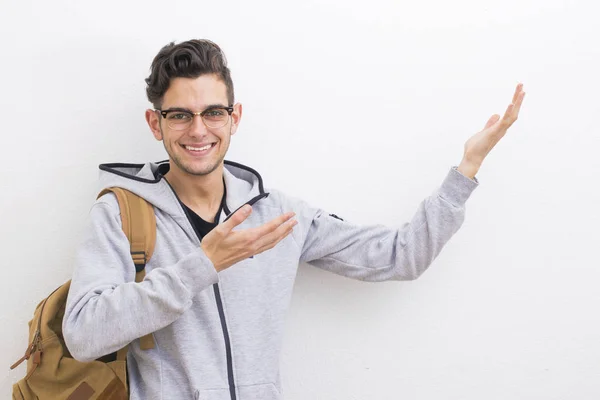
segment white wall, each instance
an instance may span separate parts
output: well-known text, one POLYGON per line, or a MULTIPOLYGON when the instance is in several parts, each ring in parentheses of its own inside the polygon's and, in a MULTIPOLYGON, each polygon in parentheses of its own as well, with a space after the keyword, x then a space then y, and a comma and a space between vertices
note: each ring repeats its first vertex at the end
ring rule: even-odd
POLYGON ((469 201, 465 224, 422 278, 414 282, 369 284, 338 277, 305 265, 301 266, 287 326, 282 364, 286 399, 489 399, 600 399, 600 274, 596 250, 600 249, 599 138, 600 93, 599 6, 593 1, 526 0, 390 1, 308 0, 290 3, 275 0, 214 2, 118 1, 89 2, 33 0, 29 3, 2 2, 0 63, 1 157, 0 236, 2 255, 0 355, 4 370, 0 397, 8 399, 12 383, 24 375, 24 366, 8 373, 8 366, 22 355, 26 345, 27 322, 37 302, 70 276, 74 251, 96 192, 97 165, 102 162, 164 160, 163 146, 152 138, 143 118, 145 107, 144 82, 151 60, 162 45, 191 38, 209 38, 222 45, 228 56, 244 118, 227 157, 259 169, 268 184, 356 222, 400 225, 411 217, 420 201, 439 185, 450 167, 460 161, 464 142, 484 125, 491 114, 505 111, 517 82, 524 81, 527 94, 520 118, 486 161, 478 176, 481 184, 469 201))

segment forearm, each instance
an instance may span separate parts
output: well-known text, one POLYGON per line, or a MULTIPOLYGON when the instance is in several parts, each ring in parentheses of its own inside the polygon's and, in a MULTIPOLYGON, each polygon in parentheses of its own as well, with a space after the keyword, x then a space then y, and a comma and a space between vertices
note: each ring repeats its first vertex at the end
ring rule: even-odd
POLYGON ((173 322, 190 307, 194 296, 218 281, 218 276, 211 262, 199 248, 182 257, 176 263, 148 268, 144 281, 135 283, 135 268, 130 252, 130 244, 121 227, 116 198, 109 198, 94 205, 90 213, 90 223, 76 254, 74 270, 63 320, 63 332, 66 343, 74 358, 87 361, 111 353, 138 338, 161 329, 173 322))
POLYGON ((191 305, 193 296, 209 287, 218 280, 216 272, 208 262, 204 262, 200 254, 192 253, 173 266, 157 268, 149 273, 142 282, 118 282, 114 279, 90 279, 91 274, 76 273, 72 282, 63 323, 63 333, 68 347, 74 358, 84 361, 89 361, 118 350, 138 338, 161 329, 177 320, 191 305))

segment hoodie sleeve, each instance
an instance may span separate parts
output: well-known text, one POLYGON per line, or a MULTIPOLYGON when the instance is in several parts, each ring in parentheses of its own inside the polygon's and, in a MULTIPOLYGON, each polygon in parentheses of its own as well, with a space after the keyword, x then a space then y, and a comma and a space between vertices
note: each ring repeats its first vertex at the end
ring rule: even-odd
POLYGON ((406 280, 416 279, 425 271, 440 252, 443 247, 463 223, 465 214, 465 203, 478 184, 477 178, 469 179, 452 167, 442 184, 433 194, 422 201, 411 220, 398 229, 378 225, 372 226, 359 226, 341 219, 320 209, 313 208, 299 201, 292 207, 297 215, 299 229, 293 234, 301 249, 300 261, 350 278, 367 281, 406 280))
POLYGON ((218 275, 213 265, 200 248, 192 252, 173 265, 152 269, 141 283, 135 283, 135 268, 129 252, 129 241, 122 230, 117 201, 113 194, 108 194, 95 203, 90 212, 90 221, 75 257, 75 265, 63 320, 63 333, 66 345, 74 358, 83 361, 90 361, 118 350, 136 339, 165 327, 173 322, 189 308, 195 295, 218 281, 218 275))

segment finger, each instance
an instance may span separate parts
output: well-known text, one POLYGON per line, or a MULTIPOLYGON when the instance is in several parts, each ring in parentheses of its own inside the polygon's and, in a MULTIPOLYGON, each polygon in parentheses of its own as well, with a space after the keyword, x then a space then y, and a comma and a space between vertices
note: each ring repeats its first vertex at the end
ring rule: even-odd
POLYGON ((229 234, 234 228, 242 223, 249 216, 252 211, 252 207, 247 204, 237 210, 233 213, 221 224, 217 228, 225 235, 229 234))
POLYGON ((522 91, 514 104, 515 104, 513 112, 515 116, 515 120, 516 120, 519 114, 522 103, 525 96, 525 92, 523 91, 522 91))
MULTIPOLYGON (((523 90, 523 83, 518 83, 517 87, 513 96, 512 103, 512 107, 509 106, 510 110, 510 115, 507 116, 506 121, 510 124, 514 123, 518 117, 520 110, 525 94, 523 90)), ((508 108, 507 111, 508 114, 508 108)))
POLYGON ((507 108, 502 118, 502 122, 506 125, 510 126, 514 121, 514 119, 515 119, 513 114, 514 104, 510 104, 507 108))
POLYGON ((514 95, 513 94, 512 104, 516 104, 516 103, 523 88, 523 84, 521 83, 519 83, 516 88, 514 95))
POLYGON ((485 130, 493 125, 500 119, 500 115, 496 114, 495 114, 493 115, 492 115, 486 124, 484 128, 485 130))
POLYGON ((273 232, 267 235, 266 235, 257 242, 257 246, 258 250, 255 254, 259 254, 265 251, 274 247, 292 232, 294 227, 299 223, 295 220, 290 220, 285 223, 281 225, 273 232))
POLYGON ((258 239, 276 230, 280 226, 291 218, 295 216, 296 214, 292 212, 287 213, 282 215, 256 228, 249 229, 244 232, 250 235, 254 235, 258 239))

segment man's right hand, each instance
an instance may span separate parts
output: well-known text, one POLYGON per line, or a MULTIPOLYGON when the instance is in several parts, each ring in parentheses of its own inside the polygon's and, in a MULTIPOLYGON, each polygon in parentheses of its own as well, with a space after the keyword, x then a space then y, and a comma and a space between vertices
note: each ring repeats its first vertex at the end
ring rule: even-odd
POLYGON ((225 221, 216 227, 204 237, 201 243, 201 248, 214 265, 215 269, 219 272, 242 260, 263 252, 273 247, 291 233, 293 228, 298 223, 294 218, 295 213, 291 212, 278 217, 263 225, 258 227, 234 232, 233 229, 244 221, 250 214, 252 210, 251 205, 246 205, 238 210, 225 221))

